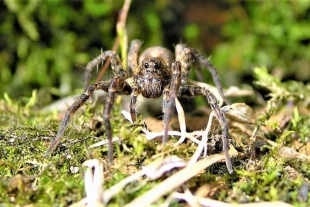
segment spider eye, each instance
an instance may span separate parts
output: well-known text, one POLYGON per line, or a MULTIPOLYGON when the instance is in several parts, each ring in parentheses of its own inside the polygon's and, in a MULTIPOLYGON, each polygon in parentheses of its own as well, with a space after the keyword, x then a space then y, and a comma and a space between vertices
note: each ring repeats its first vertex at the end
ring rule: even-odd
POLYGON ((154 63, 154 67, 155 69, 159 69, 160 67, 161 66, 157 63, 154 63))
POLYGON ((148 62, 147 64, 146 62, 144 65, 145 68, 148 68, 149 66, 148 62))

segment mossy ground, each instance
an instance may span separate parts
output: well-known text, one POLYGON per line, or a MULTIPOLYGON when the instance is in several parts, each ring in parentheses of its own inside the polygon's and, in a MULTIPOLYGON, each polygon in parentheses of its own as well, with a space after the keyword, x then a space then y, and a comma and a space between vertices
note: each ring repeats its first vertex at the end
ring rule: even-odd
MULTIPOLYGON (((235 147, 239 152, 239 156, 231 158, 236 172, 232 175, 227 174, 225 163, 217 163, 189 180, 185 185, 193 192, 203 191, 205 196, 228 202, 242 203, 280 200, 298 206, 310 206, 309 181, 310 175, 309 154, 309 136, 308 129, 310 117, 305 115, 308 110, 305 106, 307 97, 300 97, 298 93, 307 94, 308 86, 296 83, 294 89, 289 88, 287 83, 272 79, 264 70, 260 69, 256 71, 258 85, 264 83, 266 88, 271 92, 271 99, 263 105, 256 107, 256 116, 253 120, 254 124, 245 125, 246 131, 239 127, 231 126, 230 130, 235 147), (262 144, 256 146, 254 159, 248 142, 255 127, 259 129, 259 136, 277 143, 278 147, 262 144), (309 158, 303 158, 283 152, 281 147, 288 147, 309 158), (284 124, 284 116, 291 116, 284 124), (293 104, 296 109, 292 109, 287 104, 293 104), (241 139, 242 147, 238 143, 241 139)), ((95 158, 107 161, 107 150, 105 146, 89 149, 89 146, 102 140, 105 136, 105 131, 96 117, 100 117, 102 110, 100 106, 93 111, 88 104, 81 113, 77 113, 66 131, 66 136, 49 158, 43 156, 51 140, 55 138, 59 125, 61 115, 54 111, 45 113, 40 112, 40 100, 49 98, 39 97, 35 91, 31 97, 20 100, 12 100, 7 96, 0 103, 0 121, 1 125, 0 134, 0 201, 1 206, 19 205, 44 206, 67 206, 80 200, 85 197, 83 175, 84 169, 81 165, 86 160, 95 158)), ((114 164, 105 166, 105 189, 137 171, 160 155, 176 155, 185 160, 190 158, 195 149, 196 145, 188 141, 176 147, 171 146, 177 139, 172 137, 167 147, 162 148, 159 140, 146 141, 145 133, 141 133, 142 125, 132 125, 120 114, 120 106, 116 105, 113 110, 111 119, 114 135, 122 138, 124 145, 115 145, 114 164)), ((121 206, 142 194, 164 179, 164 178, 142 184, 136 183, 128 186, 108 203, 112 206, 121 206)), ((182 201, 171 204, 177 206, 187 205, 182 201)), ((216 138, 219 131, 215 127, 212 137, 216 138)))

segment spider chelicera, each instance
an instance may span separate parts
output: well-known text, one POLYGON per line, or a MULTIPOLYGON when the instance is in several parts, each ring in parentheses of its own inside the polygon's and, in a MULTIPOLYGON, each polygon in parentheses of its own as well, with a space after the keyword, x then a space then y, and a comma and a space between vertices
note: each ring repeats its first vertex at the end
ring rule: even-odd
MULTIPOLYGON (((97 82, 86 87, 82 95, 70 107, 66 113, 55 139, 50 145, 45 154, 46 156, 51 153, 60 141, 71 118, 74 114, 91 96, 95 90, 102 90, 108 93, 103 116, 104 120, 105 130, 108 141, 108 157, 110 164, 113 159, 112 132, 110 121, 110 116, 116 94, 131 96, 130 107, 130 112, 132 121, 136 121, 136 106, 137 98, 140 94, 146 98, 158 98, 163 95, 163 110, 164 115, 163 120, 164 127, 163 144, 167 143, 168 135, 168 127, 175 105, 175 97, 186 97, 205 96, 222 129, 222 135, 223 149, 225 156, 226 164, 229 174, 233 172, 230 158, 228 153, 229 133, 228 123, 226 117, 221 109, 215 96, 208 89, 189 82, 189 75, 191 63, 195 60, 210 71, 219 93, 225 102, 229 103, 224 96, 215 67, 210 63, 208 59, 192 48, 188 48, 183 44, 178 44, 175 48, 175 59, 172 52, 165 48, 157 46, 146 49, 140 56, 138 55, 142 41, 136 40, 132 40, 128 54, 128 71, 133 75, 129 76, 123 66, 120 58, 115 51, 105 51, 86 65, 86 74, 89 78, 91 70, 103 62, 110 58, 114 77, 110 80, 97 82)), ((88 78, 86 82, 88 85, 88 78)))

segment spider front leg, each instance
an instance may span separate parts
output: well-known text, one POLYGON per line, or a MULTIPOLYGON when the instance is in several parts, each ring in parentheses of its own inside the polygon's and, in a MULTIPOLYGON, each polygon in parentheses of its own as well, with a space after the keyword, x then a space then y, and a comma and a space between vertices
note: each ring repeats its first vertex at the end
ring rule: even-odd
POLYGON ((80 107, 83 106, 95 90, 100 90, 100 89, 107 92, 110 84, 110 81, 101 81, 99 82, 91 85, 85 89, 83 93, 79 98, 77 101, 76 101, 71 105, 66 113, 57 133, 56 138, 54 141, 52 141, 48 149, 45 154, 45 156, 48 156, 55 148, 61 140, 64 134, 66 128, 71 118, 80 107))
POLYGON ((206 58, 193 48, 188 48, 183 44, 178 44, 175 49, 176 59, 180 61, 182 64, 182 75, 181 80, 182 84, 184 84, 188 82, 189 78, 190 65, 194 60, 198 60, 199 63, 203 66, 207 68, 211 74, 214 82, 219 93, 224 102, 229 105, 230 101, 228 100, 224 94, 217 71, 214 65, 210 62, 208 58, 206 58))
POLYGON ((139 90, 137 86, 136 85, 132 85, 134 86, 131 86, 131 91, 132 89, 131 96, 130 107, 130 111, 132 122, 135 122, 137 118, 136 112, 136 108, 137 98, 139 94, 139 90))
POLYGON ((111 163, 113 158, 112 137, 112 131, 110 123, 110 113, 112 109, 113 103, 114 105, 115 93, 127 95, 131 94, 131 86, 124 80, 128 77, 123 67, 120 59, 116 52, 110 50, 109 55, 111 62, 112 68, 115 76, 112 80, 108 81, 101 81, 91 85, 85 89, 83 94, 79 98, 67 111, 63 120, 59 128, 56 138, 50 145, 48 149, 45 154, 45 156, 49 155, 54 149, 60 141, 64 134, 64 132, 71 118, 74 114, 89 98, 95 90, 102 90, 108 92, 108 96, 104 113, 104 122, 106 129, 106 135, 109 142, 108 149, 109 147, 108 156, 109 162, 111 163))
POLYGON ((115 53, 115 51, 109 50, 104 52, 103 52, 98 56, 88 63, 85 68, 85 88, 89 85, 89 81, 91 77, 91 72, 96 66, 98 69, 98 65, 104 62, 108 58, 110 54, 115 53))
POLYGON ((233 170, 230 157, 228 152, 229 148, 229 128, 227 119, 223 111, 221 110, 217 100, 213 94, 207 89, 199 86, 193 85, 185 85, 185 86, 179 88, 179 96, 196 96, 200 95, 206 97, 210 105, 213 112, 214 112, 217 119, 222 129, 222 138, 223 150, 225 158, 227 168, 229 173, 232 174, 233 170))
POLYGON ((117 84, 117 78, 113 78, 110 84, 108 91, 108 95, 103 115, 105 128, 106 134, 108 141, 108 160, 110 164, 112 163, 113 159, 113 154, 112 135, 112 129, 110 121, 110 116, 113 105, 115 100, 115 96, 117 84))
POLYGON ((127 68, 130 73, 135 75, 139 72, 135 70, 139 69, 138 68, 138 55, 140 48, 142 44, 142 42, 141 41, 136 39, 137 40, 132 40, 130 46, 128 54, 128 59, 127 68))
POLYGON ((175 108, 175 100, 177 97, 177 93, 180 87, 181 79, 181 63, 178 61, 172 63, 172 77, 170 85, 164 89, 163 94, 163 105, 164 121, 163 119, 164 127, 164 133, 162 143, 166 144, 168 140, 168 136, 169 124, 170 123, 174 108, 175 108))

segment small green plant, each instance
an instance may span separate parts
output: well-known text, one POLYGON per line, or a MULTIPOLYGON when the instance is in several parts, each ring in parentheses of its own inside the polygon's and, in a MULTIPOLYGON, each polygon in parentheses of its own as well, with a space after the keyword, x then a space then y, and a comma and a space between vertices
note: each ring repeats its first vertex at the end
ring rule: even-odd
POLYGON ((299 138, 302 143, 309 143, 310 130, 309 125, 310 127, 310 116, 308 115, 303 115, 299 114, 298 108, 296 107, 295 106, 293 116, 291 122, 291 130, 295 131, 294 136, 295 138, 299 138))
POLYGON ((254 82, 257 86, 262 87, 266 89, 271 92, 267 96, 268 102, 267 111, 272 109, 277 108, 277 112, 284 108, 289 112, 290 112, 292 117, 290 123, 288 130, 294 131, 294 137, 299 138, 302 143, 305 143, 309 141, 309 132, 310 117, 307 113, 303 114, 299 114, 299 110, 304 109, 306 110, 305 107, 308 107, 310 91, 310 87, 308 84, 304 84, 300 82, 294 81, 287 81, 283 82, 279 79, 269 74, 266 68, 254 68, 254 75, 257 80, 254 82))

